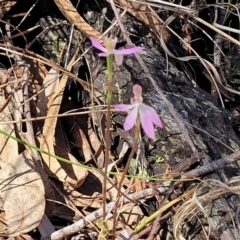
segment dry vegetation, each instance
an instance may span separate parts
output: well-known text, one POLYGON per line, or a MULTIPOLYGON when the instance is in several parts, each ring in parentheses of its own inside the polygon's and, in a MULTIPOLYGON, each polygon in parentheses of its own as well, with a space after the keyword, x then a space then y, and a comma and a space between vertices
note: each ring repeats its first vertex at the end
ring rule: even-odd
MULTIPOLYGON (((141 159, 150 157, 146 149, 139 143, 137 150, 132 154, 132 134, 122 132, 122 126, 112 123, 110 134, 113 140, 118 132, 125 141, 112 142, 110 162, 104 172, 105 153, 106 99, 106 87, 104 81, 101 86, 95 84, 91 67, 97 61, 88 38, 93 37, 103 42, 104 37, 113 32, 129 46, 134 45, 128 28, 122 19, 127 16, 147 29, 149 38, 161 49, 168 69, 169 59, 173 63, 177 63, 194 87, 200 83, 192 61, 197 63, 210 87, 200 86, 219 103, 219 108, 227 108, 229 116, 236 120, 234 124, 235 135, 239 137, 239 111, 237 107, 239 102, 240 70, 239 64, 230 71, 226 62, 226 57, 236 63, 238 59, 235 54, 240 52, 240 4, 233 0, 166 1, 158 0, 145 1, 133 0, 97 0, 78 9, 78 4, 87 1, 53 0, 44 1, 8 0, 0 0, 0 15, 1 19, 0 44, 0 165, 1 239, 135 239, 240 239, 240 200, 236 199, 237 208, 226 205, 216 211, 213 204, 240 194, 240 178, 234 175, 224 179, 203 178, 231 164, 238 168, 237 162, 240 158, 239 145, 214 137, 205 130, 184 121, 151 74, 140 54, 135 54, 134 61, 139 62, 147 79, 173 118, 173 122, 180 130, 190 154, 173 166, 159 152, 154 162, 165 167, 161 175, 149 171, 148 165, 141 159), (193 129, 198 129, 229 152, 225 155, 207 162, 201 148, 192 136, 193 129), (57 22, 54 13, 49 26, 40 24, 44 15, 45 2, 54 5, 54 9, 61 18, 57 22), (231 228, 220 226, 210 216, 214 210, 217 214, 224 209, 224 218, 231 228), (64 29, 66 25, 69 34, 62 43, 58 41, 59 36, 53 37, 52 29, 64 29), (49 41, 50 48, 42 50, 45 37, 51 35, 58 43, 57 51, 49 41), (132 167, 135 170, 125 169, 126 160, 133 155, 132 167), (109 27, 103 31, 99 18, 109 22, 109 27), (98 17, 99 29, 95 29, 92 21, 93 15, 98 17), (157 205, 147 213, 143 206, 148 208, 149 200, 157 205), (99 11, 90 11, 91 3, 99 7, 99 11), (104 180, 106 181, 106 192, 102 191, 104 180), (106 16, 107 11, 111 12, 113 17, 106 16), (202 45, 207 51, 201 50, 202 45), (37 22, 31 26, 31 21, 37 22), (79 68, 84 65, 80 73, 79 68)), ((117 81, 114 86, 117 90, 119 103, 125 98, 117 81)), ((163 131, 169 130, 169 119, 162 117, 166 127, 163 131)))

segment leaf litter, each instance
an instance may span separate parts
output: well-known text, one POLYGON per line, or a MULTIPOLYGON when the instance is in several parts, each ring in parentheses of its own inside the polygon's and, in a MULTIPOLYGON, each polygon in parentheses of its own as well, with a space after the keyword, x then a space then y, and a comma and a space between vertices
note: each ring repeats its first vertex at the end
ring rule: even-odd
MULTIPOLYGON (((84 56, 82 43, 86 36, 98 39, 103 44, 103 36, 81 17, 73 3, 68 0, 54 0, 55 6, 71 24, 75 25, 84 36, 81 36, 80 43, 65 65, 65 72, 59 63, 64 61, 63 52, 67 50, 64 46, 58 57, 57 65, 47 59, 41 58, 25 49, 23 60, 28 63, 28 83, 29 91, 25 92, 21 85, 26 80, 20 66, 16 65, 8 69, 0 68, 1 90, 0 94, 1 109, 0 116, 1 120, 0 131, 6 133, 0 135, 1 154, 0 159, 0 193, 1 205, 2 235, 14 237, 20 236, 31 239, 38 227, 38 238, 51 239, 59 239, 80 232, 83 227, 87 233, 75 237, 98 236, 98 239, 137 239, 141 236, 135 230, 142 221, 150 222, 154 220, 147 217, 140 205, 144 205, 145 200, 154 197, 165 206, 159 206, 161 214, 168 208, 159 192, 163 195, 170 189, 172 176, 179 176, 181 171, 185 171, 198 162, 198 156, 191 157, 187 168, 180 163, 177 172, 171 171, 171 165, 163 175, 166 179, 165 183, 160 182, 160 186, 147 182, 139 176, 132 180, 129 176, 121 179, 125 162, 132 145, 128 138, 124 138, 123 145, 117 151, 115 145, 121 145, 122 139, 113 136, 111 161, 108 167, 108 176, 104 176, 104 125, 101 121, 104 117, 104 113, 96 111, 95 100, 99 105, 105 101, 95 96, 102 95, 101 89, 94 89, 91 76, 84 76, 85 82, 69 73, 75 71, 73 62, 80 61, 88 55, 84 56), (66 89, 70 88, 69 78, 73 78, 70 83, 72 88, 78 88, 81 83, 87 95, 87 100, 81 107, 73 105, 66 89), (32 148, 23 144, 26 140, 24 136, 29 120, 33 126, 35 135, 30 136, 36 140, 36 147, 40 147, 41 165, 32 148), (104 178, 108 179, 106 184, 107 214, 106 218, 102 221, 102 186, 104 178), (70 120, 62 119, 58 116, 66 117, 79 108, 81 113, 70 120), (26 113, 26 93, 31 107, 31 118, 26 113), (54 155, 63 158, 68 161, 63 162, 56 159, 54 155), (116 236, 112 236, 111 229, 116 229, 116 236), (97 115, 99 122, 89 116, 97 115), (123 194, 117 199, 119 189, 123 194), (63 229, 55 232, 58 225, 63 229), (8 135, 23 141, 18 142, 8 135), (112 214, 117 207, 116 215, 112 214), (92 89, 97 93, 92 95, 92 89), (118 200, 118 206, 113 205, 118 200), (113 218, 117 219, 115 226, 113 218), (123 185, 118 187, 120 181, 123 185), (84 112, 84 108, 90 111, 84 112), (115 171, 115 177, 112 176, 115 171)), ((169 30, 152 7, 158 7, 159 5, 137 3, 137 1, 131 4, 124 0, 114 0, 114 2, 124 8, 134 17, 145 24, 151 31, 152 37, 157 42, 168 41, 170 37, 169 30), (160 41, 158 33, 162 33, 160 41)), ((185 205, 173 207, 179 217, 174 220, 174 232, 176 239, 184 239, 180 225, 190 216, 185 212, 189 205, 201 208, 202 212, 206 213, 203 202, 207 196, 210 203, 213 199, 207 195, 202 197, 196 192, 186 199, 176 198, 185 201, 185 205), (177 213, 178 208, 182 211, 177 213)), ((229 192, 239 194, 238 189, 233 187, 234 181, 224 184, 209 181, 204 184, 218 194, 217 198, 229 192)), ((188 29, 184 28, 187 34, 183 39, 188 43, 181 45, 188 54, 192 54, 191 29, 188 24, 188 29)), ((14 4, 20 4, 23 0, 16 1, 6 1, 0 11, 0 18, 4 17, 14 4)), ((229 163, 240 159, 235 155, 225 159, 229 163)), ((10 38, 5 41, 5 46, 15 47, 10 38)), ((189 129, 182 125, 185 136, 189 136, 189 129)), ((101 61, 92 54, 89 58, 94 58, 94 62, 101 61)), ((173 3, 169 4, 166 0, 165 5, 173 7, 173 3)), ((191 172, 193 177, 200 173, 191 172)), ((173 203, 169 197, 169 207, 173 203)), ((122 100, 122 95, 117 97, 122 100)), ((152 226, 148 225, 145 230, 152 226)), ((211 170, 202 170, 208 172, 211 170)))

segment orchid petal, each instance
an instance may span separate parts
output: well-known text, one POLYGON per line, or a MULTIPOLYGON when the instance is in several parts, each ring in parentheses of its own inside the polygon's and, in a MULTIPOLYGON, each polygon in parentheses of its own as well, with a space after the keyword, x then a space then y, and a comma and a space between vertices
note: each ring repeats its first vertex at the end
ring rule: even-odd
POLYGON ((139 108, 140 118, 142 127, 147 136, 152 139, 154 138, 154 124, 162 128, 163 126, 161 121, 158 115, 155 110, 151 107, 144 104, 141 104, 139 108))
POLYGON ((163 128, 163 125, 161 120, 159 116, 155 110, 155 109, 147 105, 142 103, 140 106, 140 111, 143 111, 145 113, 146 111, 148 115, 152 122, 156 125, 161 128, 163 128))
POLYGON ((127 111, 133 108, 134 106, 135 105, 127 104, 117 104, 113 106, 115 107, 115 108, 121 111, 127 111))
POLYGON ((122 64, 123 60, 123 55, 119 54, 116 54, 114 55, 116 64, 119 66, 122 64))
POLYGON ((110 55, 108 52, 104 53, 106 52, 102 53, 99 53, 98 56, 101 57, 106 57, 110 55))
POLYGON ((107 52, 107 49, 103 47, 97 39, 91 37, 90 39, 92 43, 93 46, 103 52, 107 52))
POLYGON ((151 108, 151 113, 149 112, 152 122, 156 125, 161 128, 163 128, 163 125, 161 120, 159 116, 153 108, 151 108))
POLYGON ((154 126, 151 118, 150 118, 148 110, 144 109, 144 111, 139 110, 141 125, 145 133, 149 138, 154 139, 154 126))
POLYGON ((126 49, 116 50, 115 49, 114 54, 119 54, 126 55, 134 53, 140 51, 144 49, 144 47, 135 47, 133 48, 126 49))
POLYGON ((135 106, 133 109, 128 115, 125 120, 124 126, 124 130, 127 131, 133 128, 133 127, 136 123, 136 121, 138 114, 138 106, 135 106))

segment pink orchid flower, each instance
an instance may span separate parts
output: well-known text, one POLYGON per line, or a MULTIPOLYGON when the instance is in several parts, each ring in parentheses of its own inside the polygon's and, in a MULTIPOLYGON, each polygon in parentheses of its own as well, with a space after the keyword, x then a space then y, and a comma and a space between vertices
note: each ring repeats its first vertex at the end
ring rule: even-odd
POLYGON ((112 54, 113 55, 114 55, 117 65, 121 65, 123 61, 123 55, 126 55, 134 53, 144 49, 144 47, 135 47, 127 49, 116 50, 115 47, 117 42, 117 38, 112 39, 111 37, 109 38, 105 38, 104 46, 102 46, 100 42, 98 40, 94 38, 90 38, 91 41, 93 46, 99 50, 103 52, 98 54, 98 56, 102 57, 106 57, 112 54))
POLYGON ((141 125, 144 131, 149 138, 154 139, 154 124, 161 128, 163 127, 162 123, 158 115, 155 110, 151 107, 143 103, 142 92, 142 87, 139 85, 134 85, 133 88, 133 92, 134 96, 131 100, 131 104, 119 104, 115 105, 115 108, 121 111, 126 111, 131 110, 131 111, 128 115, 125 120, 124 126, 124 130, 127 131, 133 128, 133 127, 136 123, 136 121, 139 114, 141 125))

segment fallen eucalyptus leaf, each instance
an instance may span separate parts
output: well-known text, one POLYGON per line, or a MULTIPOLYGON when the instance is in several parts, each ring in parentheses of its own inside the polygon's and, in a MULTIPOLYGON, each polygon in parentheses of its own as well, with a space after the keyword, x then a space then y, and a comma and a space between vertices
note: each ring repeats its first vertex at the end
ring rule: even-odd
POLYGON ((10 236, 18 236, 22 234, 26 233, 34 229, 39 225, 44 214, 45 206, 44 188, 42 180, 40 176, 36 171, 30 155, 29 155, 27 150, 26 150, 17 157, 17 158, 6 161, 5 162, 3 158, 1 161, 0 180, 1 196, 3 199, 3 208, 5 212, 5 220, 8 226, 7 234, 10 236))

